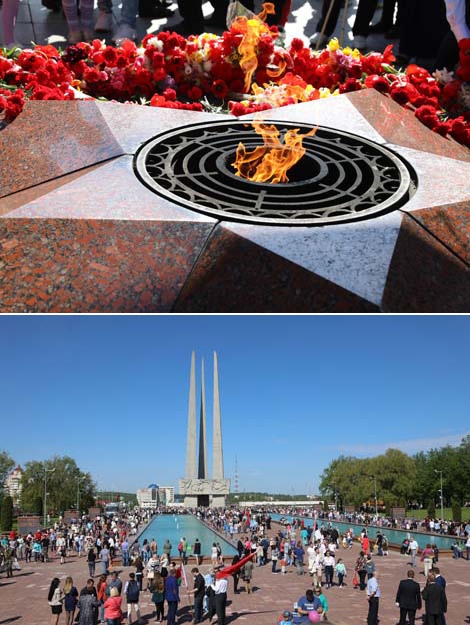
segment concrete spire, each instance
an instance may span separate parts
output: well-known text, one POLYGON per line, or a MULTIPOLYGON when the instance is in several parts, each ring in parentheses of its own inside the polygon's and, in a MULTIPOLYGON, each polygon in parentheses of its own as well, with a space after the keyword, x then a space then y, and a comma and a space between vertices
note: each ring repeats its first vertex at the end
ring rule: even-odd
POLYGON ((213 406, 213 479, 223 479, 224 476, 221 425, 220 402, 219 390, 218 369, 217 353, 214 350, 214 387, 213 391, 214 395, 213 406))
POLYGON ((204 479, 208 477, 208 469, 207 465, 208 461, 207 454, 206 421, 206 412, 205 389, 204 364, 204 359, 202 359, 201 380, 201 394, 200 417, 199 440, 199 450, 198 473, 198 478, 204 479))
POLYGON ((190 382, 188 416, 187 448, 186 463, 186 472, 185 476, 188 478, 197 478, 196 453, 196 387, 195 364, 195 351, 193 351, 191 361, 190 382))

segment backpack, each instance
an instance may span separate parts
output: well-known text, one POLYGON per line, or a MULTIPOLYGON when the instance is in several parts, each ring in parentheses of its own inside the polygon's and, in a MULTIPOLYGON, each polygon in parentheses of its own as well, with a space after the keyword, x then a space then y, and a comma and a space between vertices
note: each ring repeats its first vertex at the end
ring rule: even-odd
POLYGON ((128 584, 126 595, 128 603, 129 602, 138 602, 139 596, 139 585, 137 581, 135 580, 130 580, 128 584))

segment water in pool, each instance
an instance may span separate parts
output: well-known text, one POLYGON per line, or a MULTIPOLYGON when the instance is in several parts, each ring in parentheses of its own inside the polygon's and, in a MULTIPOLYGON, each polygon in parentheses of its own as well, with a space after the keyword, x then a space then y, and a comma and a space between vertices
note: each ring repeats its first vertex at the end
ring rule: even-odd
POLYGON ((139 536, 138 541, 141 546, 145 538, 149 542, 154 538, 158 546, 158 552, 162 553, 164 543, 168 537, 172 546, 171 556, 179 556, 177 547, 181 538, 185 537, 189 546, 191 546, 191 550, 188 550, 188 555, 192 555, 192 547, 197 537, 201 543, 201 554, 210 557, 212 544, 215 542, 219 542, 221 546, 223 555, 231 557, 237 553, 235 548, 229 543, 203 524, 194 515, 157 515, 139 536))

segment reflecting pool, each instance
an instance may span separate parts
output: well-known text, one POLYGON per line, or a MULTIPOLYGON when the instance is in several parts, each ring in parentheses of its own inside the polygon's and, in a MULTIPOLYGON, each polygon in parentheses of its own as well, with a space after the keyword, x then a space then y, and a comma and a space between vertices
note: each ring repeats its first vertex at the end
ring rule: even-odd
POLYGON ((236 549, 226 540, 217 534, 200 521, 195 516, 187 514, 182 515, 157 515, 149 524, 138 537, 138 541, 141 546, 145 538, 149 542, 154 538, 158 546, 158 553, 162 553, 163 549, 163 545, 168 537, 172 546, 171 555, 174 557, 179 556, 177 547, 179 542, 182 537, 186 538, 188 545, 188 556, 193 555, 192 547, 197 537, 201 544, 201 555, 210 556, 213 542, 219 542, 221 546, 223 555, 231 557, 237 553, 236 549))

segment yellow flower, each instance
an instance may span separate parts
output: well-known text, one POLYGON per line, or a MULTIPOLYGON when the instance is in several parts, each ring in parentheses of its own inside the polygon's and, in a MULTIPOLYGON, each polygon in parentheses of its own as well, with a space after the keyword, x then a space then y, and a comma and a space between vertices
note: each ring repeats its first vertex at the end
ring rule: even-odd
POLYGON ((333 52, 339 49, 339 42, 337 38, 332 38, 327 45, 329 52, 333 52))

